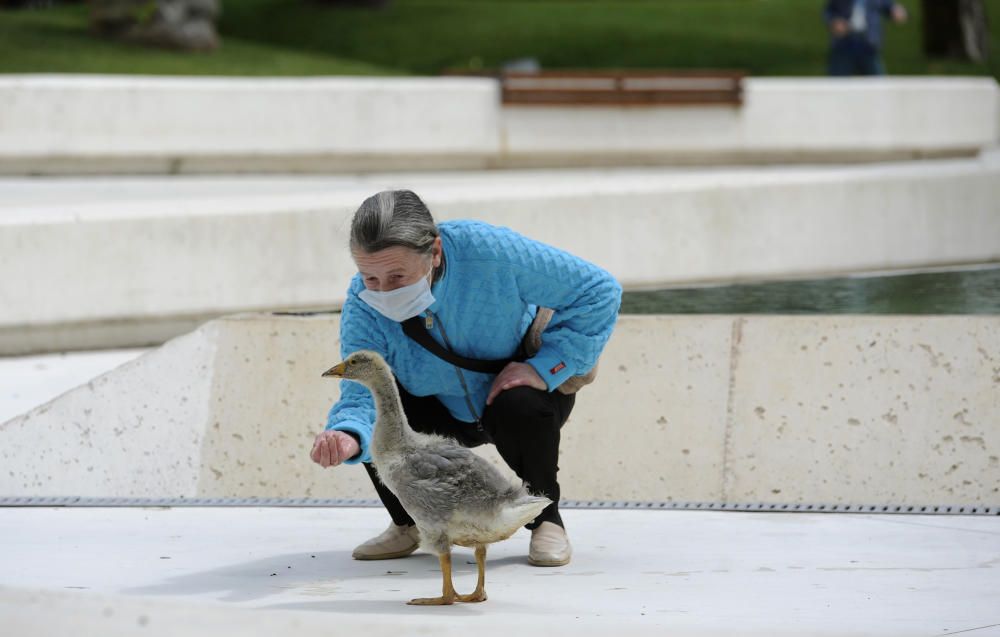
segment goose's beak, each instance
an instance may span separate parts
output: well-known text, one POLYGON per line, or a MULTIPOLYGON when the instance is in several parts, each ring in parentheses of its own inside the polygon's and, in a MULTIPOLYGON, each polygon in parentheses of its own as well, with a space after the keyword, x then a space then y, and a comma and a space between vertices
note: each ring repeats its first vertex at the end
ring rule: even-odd
POLYGON ((345 364, 346 363, 342 362, 331 368, 322 374, 322 377, 343 377, 345 369, 345 364))

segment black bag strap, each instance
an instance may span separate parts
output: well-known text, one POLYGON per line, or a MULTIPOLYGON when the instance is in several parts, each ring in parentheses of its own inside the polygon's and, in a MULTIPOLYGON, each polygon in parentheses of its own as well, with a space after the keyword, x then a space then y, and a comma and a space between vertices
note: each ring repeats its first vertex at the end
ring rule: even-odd
POLYGON ((515 359, 507 359, 485 360, 467 358, 454 353, 438 343, 424 326, 424 318, 416 316, 401 322, 402 328, 404 333, 434 355, 454 365, 470 371, 492 374, 498 374, 504 367, 515 359))

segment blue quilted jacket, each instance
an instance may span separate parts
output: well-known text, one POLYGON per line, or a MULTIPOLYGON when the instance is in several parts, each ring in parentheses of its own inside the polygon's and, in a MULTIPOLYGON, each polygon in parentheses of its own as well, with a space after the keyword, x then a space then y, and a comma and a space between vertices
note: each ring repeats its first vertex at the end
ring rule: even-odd
MULTIPOLYGON (((528 361, 552 391, 571 376, 584 374, 592 368, 611 334, 620 307, 621 287, 608 272, 568 253, 503 228, 476 221, 449 221, 438 224, 444 252, 444 274, 431 287, 436 302, 429 308, 436 318, 431 334, 442 345, 441 322, 454 352, 473 359, 508 359, 516 349, 540 305, 554 309, 554 316, 542 337, 542 348, 528 361)), ((457 420, 474 423, 455 367, 430 353, 403 333, 401 325, 381 315, 357 297, 364 288, 360 275, 353 277, 341 315, 341 354, 345 357, 360 349, 375 350, 387 360, 403 387, 414 396, 436 396, 457 420)), ((341 380, 341 397, 329 412, 326 428, 353 433, 360 439, 361 453, 348 463, 371 462, 369 448, 376 414, 371 395, 363 385, 341 380)), ((475 408, 481 416, 494 375, 462 370, 475 408)))

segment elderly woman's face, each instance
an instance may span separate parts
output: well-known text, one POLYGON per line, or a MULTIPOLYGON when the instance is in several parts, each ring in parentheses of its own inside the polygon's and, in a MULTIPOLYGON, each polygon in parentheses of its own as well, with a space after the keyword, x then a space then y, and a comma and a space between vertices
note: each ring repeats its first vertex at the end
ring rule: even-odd
POLYGON ((427 277, 432 267, 439 267, 441 260, 441 240, 437 237, 432 247, 432 253, 427 255, 402 246, 395 246, 371 253, 352 251, 352 255, 366 288, 370 290, 384 292, 414 284, 422 277, 427 277))

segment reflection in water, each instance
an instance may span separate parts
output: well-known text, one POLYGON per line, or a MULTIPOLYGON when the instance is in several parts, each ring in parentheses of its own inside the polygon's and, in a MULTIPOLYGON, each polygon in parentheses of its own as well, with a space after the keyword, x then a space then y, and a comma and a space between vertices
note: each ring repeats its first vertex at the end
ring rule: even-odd
POLYGON ((622 312, 636 314, 944 314, 1000 314, 1000 265, 984 269, 966 270, 870 277, 856 277, 730 285, 713 287, 673 289, 624 293, 622 312))

